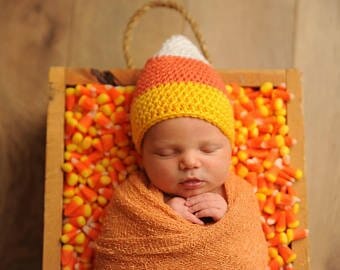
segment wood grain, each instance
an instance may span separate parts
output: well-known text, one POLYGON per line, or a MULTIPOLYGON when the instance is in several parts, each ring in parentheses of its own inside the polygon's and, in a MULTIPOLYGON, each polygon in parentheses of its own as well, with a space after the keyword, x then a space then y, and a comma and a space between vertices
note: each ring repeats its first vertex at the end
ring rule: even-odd
POLYGON ((50 0, 10 1, 1 0, 0 5, 0 34, 1 38, 0 49, 0 187, 0 269, 40 269, 42 256, 44 193, 45 154, 46 120, 48 97, 48 69, 51 64, 60 65, 65 65, 67 57, 67 42, 70 14, 72 7, 72 2, 67 0, 55 1, 50 0))
MULTIPOLYGON (((291 164, 296 168, 298 168, 305 172, 305 168, 304 135, 304 123, 302 107, 303 103, 303 96, 301 84, 300 73, 298 70, 294 69, 287 70, 286 81, 287 89, 295 96, 288 104, 287 122, 291 136, 297 140, 297 144, 292 147, 291 152, 291 164)), ((308 209, 307 186, 308 182, 305 175, 303 178, 296 182, 293 186, 301 200, 299 212, 297 216, 302 228, 308 228, 308 209)), ((299 241, 292 242, 292 246, 297 255, 297 259, 294 263, 294 267, 297 269, 309 269, 310 263, 309 238, 299 241)))
MULTIPOLYGON (((0 35, 2 39, 0 46, 0 180, 0 269, 39 269, 41 265, 46 123, 48 92, 48 70, 50 66, 94 67, 100 69, 125 68, 122 53, 121 35, 128 19, 145 1, 107 0, 66 0, 54 1, 50 0, 12 1, 0 0, 0 35)), ((340 239, 340 232, 337 227, 340 222, 340 203, 338 192, 340 185, 340 147, 337 135, 340 131, 340 102, 338 90, 340 86, 340 14, 340 4, 338 0, 321 1, 315 0, 290 0, 286 1, 256 0, 235 1, 229 0, 211 0, 207 5, 205 0, 182 0, 184 5, 199 23, 215 67, 222 69, 282 69, 295 66, 302 71, 303 108, 305 124, 305 143, 306 163, 305 172, 307 180, 311 257, 311 270, 339 269, 340 261, 338 254, 340 239)), ((175 11, 169 14, 165 10, 151 12, 143 18, 134 32, 132 54, 137 65, 141 67, 146 59, 157 50, 166 37, 175 33, 191 34, 189 28, 175 11)))
POLYGON ((297 1, 296 34, 294 56, 294 65, 302 71, 302 82, 304 93, 305 140, 306 160, 306 172, 308 180, 308 197, 311 260, 312 269, 340 269, 340 258, 339 254, 340 242, 340 232, 339 228, 340 218, 340 202, 339 198, 340 180, 340 145, 338 137, 340 130, 340 100, 339 96, 340 78, 340 2, 336 0, 327 1, 322 4, 316 0, 310 1, 297 1), (327 13, 326 18, 320 15, 327 13))
POLYGON ((62 217, 63 195, 63 173, 61 169, 61 165, 64 161, 64 129, 65 95, 65 68, 51 68, 49 76, 50 91, 51 95, 48 110, 47 125, 46 148, 46 165, 44 201, 44 234, 43 257, 43 269, 60 269, 60 237, 62 230, 62 217))

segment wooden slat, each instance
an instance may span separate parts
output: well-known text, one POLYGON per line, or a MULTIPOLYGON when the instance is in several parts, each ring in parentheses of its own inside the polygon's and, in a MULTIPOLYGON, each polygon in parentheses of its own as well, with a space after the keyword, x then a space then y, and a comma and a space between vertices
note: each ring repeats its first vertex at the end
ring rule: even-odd
MULTIPOLYGON (((89 83, 98 82, 97 78, 96 77, 91 71, 91 69, 73 68, 66 68, 65 71, 65 83, 71 85, 80 84, 84 84, 89 83)), ((111 69, 110 71, 121 86, 131 85, 135 85, 139 72, 138 70, 111 69)))
POLYGON ((221 76, 225 83, 236 83, 243 86, 256 87, 260 86, 264 82, 268 81, 272 82, 275 86, 281 83, 286 81, 286 70, 218 70, 221 76))
POLYGON ((47 128, 46 149, 46 164, 45 187, 44 225, 43 263, 43 270, 49 270, 60 269, 60 239, 62 227, 63 174, 61 169, 61 165, 64 160, 64 112, 65 96, 64 92, 65 86, 65 68, 52 68, 49 75, 50 91, 50 100, 48 108, 47 128))
MULTIPOLYGON (((225 83, 231 83, 235 82, 243 86, 255 87, 266 81, 271 81, 274 85, 278 85, 281 83, 286 81, 286 70, 218 70, 221 76, 225 83)), ((92 74, 90 69, 71 68, 67 68, 65 78, 66 84, 71 84, 97 82, 97 78, 92 74)), ((120 85, 134 85, 138 77, 140 70, 131 70, 113 69, 109 70, 120 83, 120 85)))
MULTIPOLYGON (((305 164, 304 147, 304 125, 302 107, 302 102, 303 98, 302 93, 300 77, 300 73, 295 69, 289 69, 287 72, 287 88, 294 94, 294 98, 288 105, 288 111, 287 120, 290 134, 295 138, 296 138, 298 143, 291 149, 291 161, 294 167, 299 168, 304 172, 305 172, 304 162, 305 164)), ((310 260, 309 255, 309 238, 294 242, 293 241, 293 250, 297 253, 297 259, 294 264, 295 269, 300 269, 305 270, 309 269, 310 260)), ((297 193, 299 198, 301 198, 300 209, 298 216, 300 222, 300 226, 307 228, 308 211, 307 210, 307 201, 306 178, 304 177, 293 185, 297 193)))

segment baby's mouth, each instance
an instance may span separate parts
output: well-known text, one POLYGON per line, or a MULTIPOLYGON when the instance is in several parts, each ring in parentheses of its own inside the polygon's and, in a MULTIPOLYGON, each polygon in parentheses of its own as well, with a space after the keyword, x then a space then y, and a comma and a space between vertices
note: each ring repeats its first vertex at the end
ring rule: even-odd
POLYGON ((189 179, 185 179, 179 183, 187 189, 195 189, 200 187, 204 184, 204 180, 203 180, 196 178, 187 178, 189 179))

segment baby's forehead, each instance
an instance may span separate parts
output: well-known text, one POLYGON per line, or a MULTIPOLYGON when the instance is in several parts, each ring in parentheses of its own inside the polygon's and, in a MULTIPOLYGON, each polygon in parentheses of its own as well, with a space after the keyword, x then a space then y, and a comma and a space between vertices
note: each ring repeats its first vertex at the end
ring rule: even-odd
POLYGON ((207 121, 198 118, 190 117, 179 117, 177 118, 167 119, 158 123, 154 125, 146 132, 145 137, 149 137, 153 140, 162 141, 170 141, 168 140, 180 141, 183 139, 201 140, 206 142, 213 141, 219 139, 225 139, 229 141, 223 132, 216 126, 207 121))

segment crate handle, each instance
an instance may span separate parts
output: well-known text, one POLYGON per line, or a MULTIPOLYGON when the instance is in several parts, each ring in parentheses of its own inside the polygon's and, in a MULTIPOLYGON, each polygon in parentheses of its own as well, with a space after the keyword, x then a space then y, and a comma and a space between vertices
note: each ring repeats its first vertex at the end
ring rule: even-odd
POLYGON ((208 53, 206 47, 206 45, 200 32, 197 24, 186 10, 182 6, 175 2, 171 1, 166 1, 154 0, 156 1, 151 1, 147 3, 138 9, 132 16, 129 20, 123 35, 123 49, 125 61, 128 68, 131 69, 135 68, 132 59, 130 52, 130 45, 132 38, 132 31, 141 17, 149 10, 156 7, 162 7, 166 8, 173 9, 179 12, 190 25, 195 36, 199 44, 199 46, 206 59, 210 62, 208 53))

